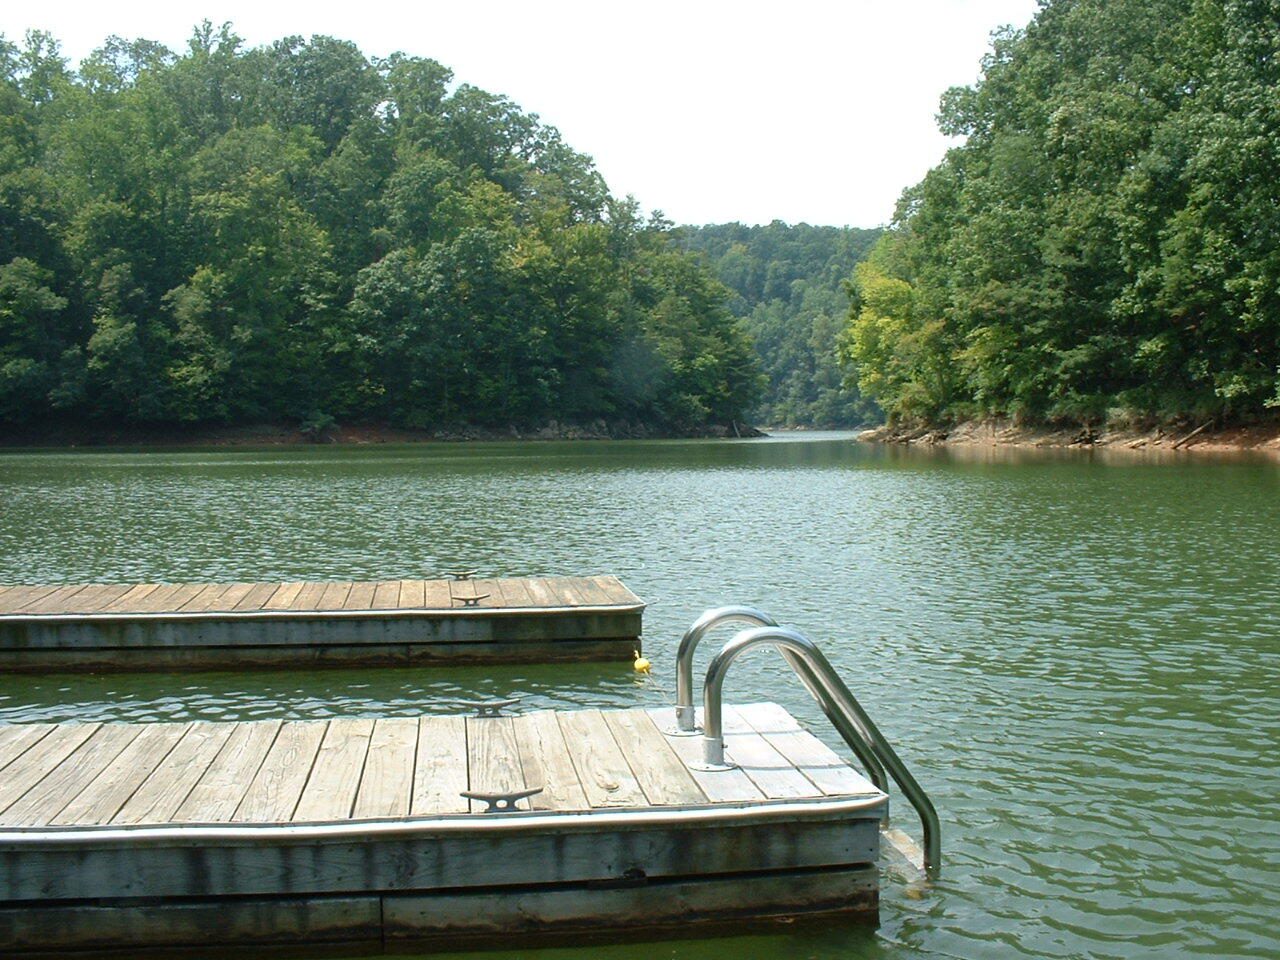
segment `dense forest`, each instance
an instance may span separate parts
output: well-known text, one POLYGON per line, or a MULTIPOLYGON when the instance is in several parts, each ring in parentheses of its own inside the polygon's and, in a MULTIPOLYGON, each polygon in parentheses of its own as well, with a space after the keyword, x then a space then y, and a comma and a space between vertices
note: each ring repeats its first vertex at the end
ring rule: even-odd
POLYGON ((1280 4, 1276 0, 1046 0, 1028 28, 998 32, 978 84, 946 93, 939 118, 943 132, 966 139, 900 201, 893 228, 855 273, 851 324, 841 344, 862 388, 899 421, 933 422, 987 415, 1088 424, 1188 418, 1247 421, 1280 406, 1280 4))
POLYGON ((371 61, 350 43, 325 37, 291 38, 248 50, 231 31, 205 23, 180 54, 150 41, 112 39, 73 70, 46 33, 0 41, 0 422, 31 424, 50 417, 137 424, 296 421, 315 428, 340 417, 412 426, 533 424, 606 418, 677 429, 743 418, 764 387, 749 339, 726 305, 729 294, 697 256, 674 242, 670 223, 611 196, 589 158, 565 145, 557 131, 505 98, 462 83, 436 61, 400 55, 371 61))
POLYGON ((753 338, 768 385, 754 419, 769 425, 824 427, 853 426, 883 419, 879 407, 860 394, 854 378, 841 370, 837 361, 837 339, 845 325, 850 303, 845 286, 856 264, 866 257, 882 230, 787 224, 776 221, 764 226, 746 226, 736 223, 681 228, 685 247, 705 253, 719 279, 735 292, 729 307, 753 338))

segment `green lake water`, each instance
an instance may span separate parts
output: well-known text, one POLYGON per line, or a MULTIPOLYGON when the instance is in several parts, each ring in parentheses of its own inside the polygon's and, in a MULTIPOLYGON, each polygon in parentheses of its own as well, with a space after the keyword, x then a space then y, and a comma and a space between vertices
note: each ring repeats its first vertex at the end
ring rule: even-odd
MULTIPOLYGON (((852 443, 846 435, 808 434, 753 441, 523 443, 161 452, 73 451, 0 453, 0 583, 411 578, 469 566, 496 577, 614 573, 649 603, 644 641, 655 672, 641 679, 626 664, 230 674, 0 677, 0 721, 291 718, 448 712, 455 697, 523 696, 525 707, 655 705, 672 699, 675 642, 702 609, 731 601, 759 606, 818 641, 936 802, 944 824, 944 874, 921 894, 886 876, 879 930, 798 928, 790 935, 474 955, 539 960, 1011 957, 1062 958, 1280 957, 1280 464, 1273 461, 1107 458, 1102 455, 886 449, 852 443)), ((726 691, 729 700, 777 699, 836 745, 838 741, 775 654, 763 650, 736 664, 726 691)), ((918 832, 905 802, 896 804, 898 826, 918 832)))

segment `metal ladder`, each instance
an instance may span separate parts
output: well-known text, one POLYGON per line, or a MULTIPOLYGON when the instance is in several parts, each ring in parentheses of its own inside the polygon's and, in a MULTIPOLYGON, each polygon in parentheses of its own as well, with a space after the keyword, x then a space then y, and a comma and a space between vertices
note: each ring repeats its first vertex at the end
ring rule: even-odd
POLYGON ((698 734, 693 699, 693 655, 698 644, 714 627, 731 622, 755 624, 731 638, 709 663, 704 684, 704 716, 703 745, 705 765, 708 770, 733 769, 725 762, 721 691, 730 665, 738 656, 755 647, 770 646, 777 648, 861 763, 873 784, 887 794, 886 770, 918 813, 922 825, 925 871, 936 877, 941 859, 939 818, 933 803, 815 644, 798 632, 778 625, 770 615, 746 606, 727 606, 709 610, 695 621, 681 639, 677 655, 675 736, 698 734))

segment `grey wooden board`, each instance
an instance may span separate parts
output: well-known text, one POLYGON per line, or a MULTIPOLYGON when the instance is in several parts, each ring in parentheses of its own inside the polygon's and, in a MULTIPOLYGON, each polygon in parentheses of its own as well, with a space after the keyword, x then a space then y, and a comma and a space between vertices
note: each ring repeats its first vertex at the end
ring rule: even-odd
POLYGON ((309 611, 345 609, 384 610, 401 608, 450 609, 454 598, 491 594, 482 604, 487 607, 575 607, 585 604, 639 608, 643 603, 614 576, 531 578, 509 578, 470 580, 404 580, 400 581, 188 584, 85 584, 0 587, 0 616, 67 613, 88 614, 97 612, 128 613, 175 611, 245 612, 261 608, 309 611))
POLYGON ((117 841, 75 846, 50 841, 36 846, 14 846, 0 831, 0 901, 151 897, 297 895, 426 890, 551 883, 589 883, 618 880, 636 870, 651 878, 730 874, 876 863, 879 853, 878 809, 869 807, 867 818, 815 814, 760 823, 705 822, 691 825, 637 821, 597 827, 591 814, 582 815, 575 829, 513 831, 499 835, 469 832, 322 840, 255 837, 244 841, 156 844, 117 841))
POLYGON ((232 723, 193 723, 170 752, 144 779, 110 821, 118 824, 167 823, 175 820, 177 810, 226 744, 237 725, 232 723))
POLYGON ((357 794, 365 768, 369 745, 374 726, 373 719, 330 720, 292 817, 296 821, 327 821, 351 818, 357 794))
POLYGON ((420 816, 436 813, 459 813, 468 811, 468 801, 460 795, 469 786, 468 763, 468 737, 465 719, 461 717, 422 717, 419 722, 419 735, 415 757, 411 811, 412 816, 420 816))
POLYGON ((0 619, 0 649, 23 649, 78 646, 109 649, 117 647, 245 646, 351 644, 419 644, 461 641, 569 640, 638 637, 642 618, 638 611, 613 610, 576 611, 564 608, 526 611, 488 610, 469 611, 462 609, 380 616, 375 612, 362 615, 256 618, 252 613, 227 613, 200 619, 132 619, 124 616, 108 620, 74 619, 0 619))
POLYGON ((6 807, 1 817, 4 825, 30 825, 52 823, 68 802, 80 794, 142 730, 141 725, 105 724, 99 726, 86 740, 13 803, 6 807))
POLYGON ((604 718, 620 747, 649 803, 654 806, 696 804, 705 803, 707 799, 686 766, 660 732, 647 712, 637 709, 604 712, 604 718))
POLYGON ((20 800, 23 795, 54 770, 98 729, 101 724, 70 724, 58 726, 49 732, 6 766, 0 779, 0 823, 3 823, 3 812, 20 800))
POLYGON ((307 783, 327 727, 323 722, 292 721, 283 724, 258 768, 257 772, 231 818, 237 822, 260 823, 277 823, 291 820, 307 783))
POLYGON ((378 896, 329 897, 135 904, 126 906, 80 905, 26 905, 15 908, 0 907, 0 950, 37 952, 217 946, 363 942, 372 947, 380 942, 382 908, 378 896))
POLYGON ((389 941, 419 940, 432 934, 448 935, 451 949, 458 949, 457 937, 502 936, 517 931, 524 936, 557 932, 587 934, 624 930, 639 931, 655 926, 679 925, 682 940, 692 935, 697 924, 728 920, 737 923, 801 915, 874 914, 878 905, 876 868, 863 866, 843 869, 793 872, 784 876, 754 875, 720 878, 664 880, 589 891, 528 888, 511 890, 420 895, 390 895, 383 899, 385 934, 389 941))
POLYGON ((589 807, 577 772, 570 757, 562 730, 556 714, 550 711, 539 711, 513 718, 513 726, 526 784, 543 788, 541 792, 528 800, 531 810, 583 810, 589 807))
POLYGON ((481 811, 483 804, 468 805, 461 792, 504 793, 539 787, 543 792, 519 806, 536 810, 640 809, 725 803, 759 803, 803 797, 876 796, 877 790, 775 704, 728 707, 731 751, 746 767, 706 773, 693 766, 701 757, 701 738, 664 736, 649 710, 542 711, 498 718, 447 716, 242 723, 0 725, 0 825, 134 823, 279 823, 446 815, 481 811))
POLYGON ((104 648, 84 647, 44 647, 28 649, 0 649, 0 669, 13 673, 42 673, 70 671, 120 672, 191 670, 229 670, 379 666, 463 665, 573 662, 588 661, 631 661, 640 641, 638 639, 547 639, 484 641, 437 640, 419 643, 370 643, 276 644, 260 646, 250 643, 233 646, 168 646, 104 648))
POLYGON ((230 820, 235 813, 248 787, 254 780, 283 724, 277 721, 238 723, 217 755, 175 813, 174 822, 216 822, 230 820))
POLYGON ((362 774, 351 816, 357 819, 401 817, 409 816, 414 789, 413 781, 419 728, 419 720, 415 718, 380 718, 375 721, 371 732, 362 774))
POLYGON ((549 662, 626 659, 640 648, 643 604, 614 577, 573 578, 199 584, 110 584, 0 587, 0 668, 14 672, 160 670, 549 662), (485 595, 474 609, 463 604, 461 598, 485 595))
POLYGON ((737 707, 738 719, 747 723, 786 759, 827 795, 865 795, 879 792, 872 782, 854 769, 829 747, 802 729, 800 725, 785 709, 774 703, 760 703, 737 707))
POLYGON ((860 916, 875 917, 877 879, 873 867, 854 868, 728 878, 694 878, 598 889, 586 896, 578 889, 523 888, 515 890, 264 899, 212 900, 179 903, 118 905, 50 904, 0 907, 0 947, 10 951, 57 951, 120 948, 233 946, 255 944, 362 944, 381 953, 382 938, 401 944, 435 941, 447 949, 481 945, 473 939, 493 935, 506 939, 492 945, 509 947, 513 933, 527 946, 529 937, 555 933, 578 934, 641 933, 655 927, 678 925, 686 935, 707 924, 729 920, 741 933, 744 923, 809 916, 860 916))
MULTIPOLYGON (((633 807, 646 805, 647 801, 627 758, 623 753, 600 710, 561 712, 558 717, 568 751, 576 769, 588 802, 593 808, 606 807, 633 807)), ((636 758, 642 764, 645 758, 636 758)))
POLYGON ((188 723, 157 723, 144 725, 123 750, 83 789, 50 820, 55 824, 105 824, 111 822, 139 788, 140 782, 168 756, 190 727, 188 723))
MULTIPOLYGON (((468 791, 486 794, 506 794, 524 789, 526 785, 519 755, 512 718, 508 717, 491 717, 487 718, 466 718, 467 769, 469 776, 468 791)), ((487 802, 471 801, 469 810, 475 814, 487 811, 487 802)), ((521 808, 527 808, 528 800, 519 802, 521 808)))

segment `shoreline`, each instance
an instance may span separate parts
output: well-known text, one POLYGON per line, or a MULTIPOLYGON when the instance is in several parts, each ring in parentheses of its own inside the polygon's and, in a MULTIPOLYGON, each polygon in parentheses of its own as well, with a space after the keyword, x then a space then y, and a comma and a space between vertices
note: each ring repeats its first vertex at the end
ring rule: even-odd
POLYGON ((964 422, 950 426, 908 427, 881 426, 860 433, 857 439, 861 442, 938 446, 963 446, 1151 452, 1221 455, 1249 453, 1280 459, 1280 424, 1220 427, 1205 424, 1174 429, 1157 427, 1148 429, 1027 426, 1019 426, 1008 420, 994 419, 964 422))
POLYGON ((0 449, 39 448, 180 447, 234 447, 314 445, 359 445, 468 442, 659 439, 712 439, 764 437, 768 434, 750 424, 710 425, 682 430, 662 428, 637 422, 598 420, 583 424, 552 421, 538 428, 513 426, 495 428, 466 425, 428 429, 413 429, 375 423, 334 424, 319 435, 306 434, 299 426, 271 423, 230 426, 193 425, 149 426, 109 426, 78 423, 46 424, 0 429, 0 449))

